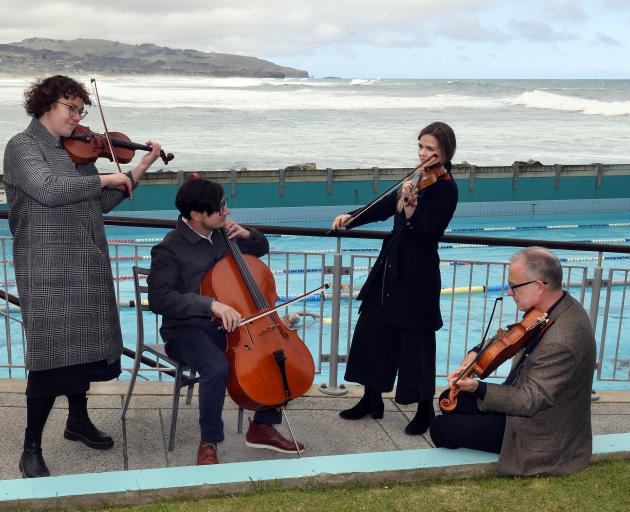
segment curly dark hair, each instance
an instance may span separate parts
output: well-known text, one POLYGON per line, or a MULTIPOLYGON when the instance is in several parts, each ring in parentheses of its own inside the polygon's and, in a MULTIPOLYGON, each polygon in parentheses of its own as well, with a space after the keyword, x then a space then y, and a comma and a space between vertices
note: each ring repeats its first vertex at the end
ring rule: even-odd
POLYGON ((41 117, 44 113, 50 110, 54 102, 58 100, 62 96, 67 99, 78 97, 87 105, 92 104, 88 93, 82 84, 69 77, 61 75, 55 75, 50 77, 36 81, 24 94, 25 100, 24 105, 27 113, 37 118, 41 117))

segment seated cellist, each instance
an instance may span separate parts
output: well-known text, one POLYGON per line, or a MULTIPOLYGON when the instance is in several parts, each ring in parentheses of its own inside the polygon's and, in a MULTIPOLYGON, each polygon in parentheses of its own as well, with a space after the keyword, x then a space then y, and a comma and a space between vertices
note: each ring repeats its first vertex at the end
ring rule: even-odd
MULTIPOLYGON (((540 247, 531 247, 515 253, 510 259, 508 294, 513 297, 519 310, 527 311, 531 308, 547 313, 552 322, 514 356, 511 371, 503 384, 486 383, 470 377, 455 380, 476 356, 480 347, 475 347, 466 357, 458 370, 449 375, 449 383, 459 387, 457 406, 453 411, 437 417, 431 427, 430 433, 436 447, 457 448, 461 447, 499 453, 497 474, 526 476, 570 474, 586 467, 590 463, 592 448, 591 417, 591 386, 595 363, 595 340, 589 319, 581 304, 562 289, 562 268, 559 260, 552 252, 540 247)), ((441 398, 448 396, 448 389, 441 398)))
MULTIPOLYGON (((196 369, 200 376, 199 387, 199 420, 201 437, 197 453, 197 465, 218 463, 217 444, 224 439, 222 415, 228 376, 228 362, 224 354, 226 347, 225 331, 232 332, 241 320, 240 312, 210 297, 199 294, 200 283, 208 271, 223 257, 227 250, 226 242, 216 231, 222 228, 229 238, 235 240, 242 252, 259 257, 267 253, 269 249, 267 238, 258 230, 244 228, 226 217, 230 214, 221 185, 204 179, 194 179, 183 184, 176 195, 176 206, 180 213, 175 230, 168 233, 162 242, 153 247, 151 269, 148 281, 150 307, 152 311, 164 316, 160 332, 166 344, 165 349, 170 356, 196 369), (211 320, 214 316, 220 318, 223 329, 211 320)), ((281 411, 275 408, 255 413, 246 435, 246 445, 294 454, 304 446, 286 439, 275 429, 274 424, 281 424, 281 411)))

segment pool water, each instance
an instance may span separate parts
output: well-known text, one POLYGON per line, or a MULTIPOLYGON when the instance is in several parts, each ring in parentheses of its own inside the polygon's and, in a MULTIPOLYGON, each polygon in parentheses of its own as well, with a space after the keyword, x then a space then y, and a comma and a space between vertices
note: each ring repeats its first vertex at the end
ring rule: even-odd
MULTIPOLYGON (((458 244, 446 243, 440 245, 442 288, 476 287, 483 286, 489 291, 469 294, 444 294, 441 298, 441 307, 445 326, 438 333, 437 373, 444 376, 456 367, 468 348, 480 342, 486 328, 490 312, 497 297, 503 297, 489 331, 492 335, 499 327, 515 321, 518 317, 514 303, 503 288, 507 278, 504 265, 468 265, 468 261, 505 263, 516 249, 509 247, 464 247, 458 244)), ((450 233, 484 236, 569 241, 590 241, 630 245, 630 214, 538 215, 534 216, 454 218, 449 227, 450 233)), ((267 260, 275 274, 278 295, 293 296, 316 287, 324 280, 330 281, 332 276, 322 274, 322 264, 331 265, 337 241, 331 238, 271 235, 269 239, 272 254, 267 260), (275 254, 277 252, 311 252, 321 254, 275 254)), ((630 324, 630 313, 625 296, 626 286, 613 287, 606 331, 606 341, 602 355, 602 379, 623 379, 597 382, 597 388, 630 389, 628 366, 630 359, 630 334, 621 334, 620 344, 616 343, 618 334, 630 324)), ((150 247, 169 231, 164 229, 136 228, 107 226, 114 271, 120 303, 127 303, 134 298, 131 267, 137 254, 143 259, 136 264, 149 267, 150 247), (130 241, 138 241, 137 248, 124 244, 130 241)), ((298 332, 315 355, 330 352, 331 301, 314 296, 307 301, 293 305, 283 312, 302 312, 307 323, 299 325, 298 332), (313 317, 323 317, 322 330, 313 317)), ((354 266, 353 291, 358 290, 368 274, 369 259, 378 256, 381 240, 343 239, 342 244, 343 266, 354 266)), ((582 282, 584 267, 590 279, 597 263, 595 254, 584 251, 556 251, 572 283, 582 282)), ((346 354, 359 304, 355 299, 349 309, 347 300, 342 300, 339 345, 341 354, 346 354)), ((121 306, 121 323, 125 342, 133 349, 136 337, 136 320, 134 308, 121 306)), ((630 255, 606 253, 602 263, 603 277, 607 278, 610 269, 630 269, 630 255)), ((570 292, 582 300, 588 309, 591 301, 589 288, 569 287, 570 292)), ((604 333, 602 318, 606 293, 601 293, 597 334, 598 345, 604 333)), ((368 225, 364 229, 385 231, 391 229, 391 221, 368 225)), ((316 379, 319 383, 328 381, 328 365, 322 365, 316 379)), ((330 221, 305 223, 300 221, 302 227, 329 227, 330 221)), ((21 356, 21 347, 12 346, 12 361, 18 361, 21 356)), ((147 336, 155 336, 155 321, 147 325, 147 336)), ((344 365, 340 364, 339 382, 343 382, 344 365)), ((345 275, 341 282, 347 288, 351 282, 345 275)), ((623 273, 616 271, 612 280, 623 278, 623 273)), ((175 218, 175 212, 163 213, 162 217, 175 218)), ((17 329, 12 335, 14 340, 20 339, 17 329)), ((508 373, 504 366, 500 373, 508 373)), ((238 210, 233 215, 238 221, 238 210)))

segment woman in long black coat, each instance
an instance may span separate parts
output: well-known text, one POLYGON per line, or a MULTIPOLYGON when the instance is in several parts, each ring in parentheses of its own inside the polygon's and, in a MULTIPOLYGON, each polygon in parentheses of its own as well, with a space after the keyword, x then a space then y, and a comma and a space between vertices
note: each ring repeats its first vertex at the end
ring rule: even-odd
POLYGON ((383 417, 384 406, 381 393, 391 391, 398 373, 395 401, 401 404, 419 403, 417 413, 405 429, 406 434, 417 435, 424 433, 434 418, 433 401, 435 390, 435 332, 443 326, 439 304, 441 282, 439 266, 438 243, 455 211, 458 198, 457 186, 450 173, 452 159, 457 144, 453 130, 445 123, 435 122, 424 128, 419 135, 419 156, 422 163, 434 154, 448 172, 430 186, 417 193, 412 181, 405 182, 399 191, 394 192, 353 220, 351 216, 359 211, 338 216, 333 223, 333 230, 342 227, 351 228, 394 216, 394 229, 384 240, 381 251, 358 297, 362 301, 349 355, 345 379, 365 386, 364 396, 355 406, 340 413, 341 418, 351 420, 359 419, 367 415, 377 418, 383 417))

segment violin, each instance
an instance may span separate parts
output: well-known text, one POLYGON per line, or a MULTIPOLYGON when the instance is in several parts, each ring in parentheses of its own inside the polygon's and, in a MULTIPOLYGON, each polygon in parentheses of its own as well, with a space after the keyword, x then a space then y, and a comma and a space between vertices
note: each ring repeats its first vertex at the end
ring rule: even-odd
MULTIPOLYGON (((70 157, 75 163, 80 164, 93 163, 100 157, 108 158, 110 161, 114 161, 114 157, 118 163, 128 163, 133 159, 136 150, 151 151, 151 147, 147 145, 132 142, 125 134, 118 132, 109 132, 114 155, 110 149, 106 135, 92 132, 88 126, 77 125, 71 136, 62 138, 62 147, 68 152, 70 157)), ((166 166, 169 161, 174 160, 174 155, 160 150, 160 157, 166 166)))
POLYGON ((405 204, 417 204, 416 200, 418 193, 434 184, 439 180, 450 180, 451 176, 447 169, 439 162, 430 165, 416 172, 412 179, 414 191, 413 197, 405 197, 404 200, 405 204))
MULTIPOLYGON (((402 178, 392 186, 377 197, 358 210, 352 215, 346 219, 342 227, 346 226, 355 220, 386 197, 393 191, 399 188, 406 181, 410 179, 414 180, 417 179, 418 183, 422 183, 423 171, 433 166, 438 166, 442 167, 443 171, 440 175, 446 173, 448 177, 440 179, 450 179, 450 175, 448 175, 448 171, 441 166, 436 155, 431 155, 428 159, 416 166, 412 171, 402 178)), ((435 182, 434 179, 437 180, 438 176, 435 177, 427 175, 427 177, 423 189, 435 182)), ((335 230, 331 229, 325 234, 330 235, 335 230)))
POLYGON ((525 314, 520 322, 508 326, 507 331, 499 329, 496 335, 489 339, 486 346, 480 350, 476 357, 458 376, 453 383, 449 391, 449 396, 439 400, 439 406, 442 412, 446 413, 454 410, 457 404, 457 397, 459 390, 457 383, 460 379, 470 376, 478 376, 481 380, 488 376, 502 364, 512 357, 528 343, 535 335, 543 333, 553 322, 546 313, 532 307, 525 314))
POLYGON ((220 230, 228 246, 227 254, 213 266, 204 277, 200 286, 200 293, 214 298, 240 312, 243 317, 252 317, 240 323, 237 329, 227 334, 228 345, 226 351, 229 367, 227 391, 234 402, 242 408, 255 411, 283 405, 295 398, 302 396, 310 387, 314 378, 314 362, 309 350, 296 332, 287 328, 273 306, 278 300, 274 277, 268 266, 256 257, 241 253, 235 241, 220 230))

